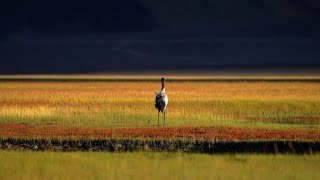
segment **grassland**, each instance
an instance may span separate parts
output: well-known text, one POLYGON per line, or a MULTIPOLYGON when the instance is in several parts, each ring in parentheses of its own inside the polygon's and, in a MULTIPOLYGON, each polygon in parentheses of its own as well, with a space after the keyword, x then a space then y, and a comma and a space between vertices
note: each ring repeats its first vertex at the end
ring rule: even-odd
POLYGON ((230 155, 215 155, 197 154, 175 153, 153 153, 149 152, 145 153, 140 152, 126 153, 69 152, 67 153, 51 152, 33 152, 27 151, 23 152, 15 151, 0 151, 0 179, 320 179, 320 168, 318 164, 320 157, 319 155, 303 155, 299 156, 293 155, 250 155, 246 154, 230 155))
MULTIPOLYGON (((166 126, 226 126, 250 128, 289 129, 320 129, 320 84, 312 82, 197 82, 167 82, 166 87, 169 101, 166 126)), ((0 82, 0 123, 29 123, 56 124, 70 126, 109 127, 153 127, 157 125, 157 113, 154 107, 154 92, 159 91, 159 82, 0 82)))
POLYGON ((18 151, 0 151, 0 179, 107 179, 164 179, 222 179, 320 179, 319 168, 320 115, 320 88, 319 77, 257 77, 233 79, 203 77, 189 81, 184 76, 172 81, 168 80, 165 88, 169 98, 166 124, 157 126, 157 112, 154 108, 154 93, 160 90, 159 82, 153 80, 157 77, 150 77, 145 80, 141 77, 131 77, 127 82, 124 77, 113 78, 96 76, 85 77, 63 76, 22 76, 6 77, 0 76, 0 149, 14 149, 18 151), (44 150, 57 151, 144 151, 125 153, 87 152, 40 152, 44 150), (307 153, 312 155, 278 155, 238 154, 239 153, 307 153), (181 152, 232 153, 215 155, 186 153, 181 152), (170 153, 166 151, 178 151, 178 153, 170 153), (165 151, 159 153, 149 151, 165 151))

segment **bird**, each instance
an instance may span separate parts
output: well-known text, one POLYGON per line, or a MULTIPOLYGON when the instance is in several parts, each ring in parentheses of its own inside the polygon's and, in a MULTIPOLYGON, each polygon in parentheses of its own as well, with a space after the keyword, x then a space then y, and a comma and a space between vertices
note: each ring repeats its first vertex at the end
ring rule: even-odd
POLYGON ((158 111, 158 127, 159 125, 159 119, 160 113, 161 111, 164 115, 164 126, 165 124, 165 118, 166 112, 166 108, 168 104, 168 97, 165 92, 164 78, 161 78, 162 89, 161 90, 157 95, 156 93, 155 103, 155 107, 158 111))

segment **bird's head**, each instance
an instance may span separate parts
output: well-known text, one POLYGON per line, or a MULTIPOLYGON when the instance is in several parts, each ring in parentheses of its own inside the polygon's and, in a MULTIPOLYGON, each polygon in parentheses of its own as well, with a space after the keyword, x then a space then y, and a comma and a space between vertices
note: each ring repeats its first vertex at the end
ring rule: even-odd
POLYGON ((161 83, 164 84, 164 80, 165 82, 164 78, 161 78, 161 83))

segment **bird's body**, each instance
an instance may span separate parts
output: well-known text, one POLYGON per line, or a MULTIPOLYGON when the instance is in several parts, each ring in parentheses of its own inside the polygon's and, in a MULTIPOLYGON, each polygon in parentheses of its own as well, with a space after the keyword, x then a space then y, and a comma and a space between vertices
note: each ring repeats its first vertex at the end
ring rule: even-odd
POLYGON ((164 78, 161 78, 162 87, 161 91, 157 94, 156 95, 155 104, 155 108, 159 109, 158 110, 158 126, 159 124, 159 115, 161 111, 164 115, 164 125, 165 123, 165 117, 166 109, 168 102, 168 97, 165 93, 164 80, 164 78))
POLYGON ((155 105, 155 109, 156 107, 159 111, 164 112, 168 103, 168 98, 166 94, 165 93, 165 89, 164 89, 156 95, 155 105))

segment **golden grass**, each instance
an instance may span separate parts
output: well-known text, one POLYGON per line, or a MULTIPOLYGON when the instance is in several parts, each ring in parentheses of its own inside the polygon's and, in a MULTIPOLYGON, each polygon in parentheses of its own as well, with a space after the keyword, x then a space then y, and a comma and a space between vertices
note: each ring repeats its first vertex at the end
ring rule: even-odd
MULTIPOLYGON (((11 122, 50 123, 97 126, 120 127, 152 126, 156 124, 157 118, 157 112, 154 108, 154 93, 159 91, 160 86, 158 82, 0 82, 0 122, 11 123, 11 122)), ((191 125, 195 126, 229 125, 236 124, 242 126, 250 125, 263 126, 272 123, 279 123, 287 127, 301 126, 315 128, 319 128, 319 121, 315 120, 309 122, 307 118, 313 119, 320 116, 320 83, 304 82, 167 82, 166 86, 169 102, 167 114, 168 126, 191 125)))
MULTIPOLYGON (((171 98, 178 99, 194 99, 201 100, 209 98, 214 99, 275 99, 279 100, 284 99, 313 99, 320 100, 320 83, 294 82, 243 82, 170 82, 166 84, 166 88, 171 98)), ((81 83, 77 82, 70 82, 66 83, 62 82, 0 82, 1 98, 8 96, 23 98, 40 98, 45 97, 47 100, 51 95, 57 98, 79 97, 84 98, 113 98, 111 99, 128 98, 132 99, 139 98, 143 98, 148 99, 154 95, 154 92, 158 92, 161 86, 159 82, 85 82, 81 83), (29 97, 30 95, 34 97, 29 97)))

